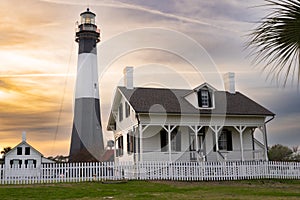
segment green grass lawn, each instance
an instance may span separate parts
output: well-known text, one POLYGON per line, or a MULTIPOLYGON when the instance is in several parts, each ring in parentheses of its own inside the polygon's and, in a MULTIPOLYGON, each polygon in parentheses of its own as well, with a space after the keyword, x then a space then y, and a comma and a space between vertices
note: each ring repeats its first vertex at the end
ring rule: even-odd
POLYGON ((263 199, 265 200, 270 199, 300 199, 300 180, 253 180, 249 181, 215 182, 182 182, 160 181, 129 181, 125 183, 104 184, 100 182, 72 183, 45 184, 33 185, 0 185, 0 200, 25 199, 39 199, 43 200, 50 199, 80 199, 84 200, 107 199, 179 199, 181 200, 190 199, 253 199, 258 200, 263 199))

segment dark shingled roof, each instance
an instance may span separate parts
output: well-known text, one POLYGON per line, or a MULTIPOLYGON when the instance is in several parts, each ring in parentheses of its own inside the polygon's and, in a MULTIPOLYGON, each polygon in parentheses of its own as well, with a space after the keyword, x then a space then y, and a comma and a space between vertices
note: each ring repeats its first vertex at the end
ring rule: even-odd
POLYGON ((181 114, 215 114, 238 115, 254 115, 271 116, 275 115, 275 114, 244 95, 238 92, 232 94, 228 92, 222 91, 214 91, 215 105, 215 109, 197 109, 187 101, 184 97, 190 93, 194 90, 180 89, 174 89, 152 88, 140 88, 128 89, 124 87, 119 87, 120 90, 126 98, 130 103, 137 113, 158 113, 181 114))

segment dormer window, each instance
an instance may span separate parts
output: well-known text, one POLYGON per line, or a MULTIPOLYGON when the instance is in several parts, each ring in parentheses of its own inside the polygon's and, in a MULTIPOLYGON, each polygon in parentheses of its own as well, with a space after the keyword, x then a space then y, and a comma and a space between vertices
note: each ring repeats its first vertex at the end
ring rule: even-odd
POLYGON ((203 83, 203 84, 195 88, 189 93, 187 93, 184 97, 187 102, 188 102, 197 109, 214 109, 215 107, 215 93, 217 90, 213 87, 210 85, 206 83, 203 83))
POLYGON ((208 108, 212 107, 212 104, 211 93, 207 88, 203 88, 198 91, 198 106, 204 108, 208 108))

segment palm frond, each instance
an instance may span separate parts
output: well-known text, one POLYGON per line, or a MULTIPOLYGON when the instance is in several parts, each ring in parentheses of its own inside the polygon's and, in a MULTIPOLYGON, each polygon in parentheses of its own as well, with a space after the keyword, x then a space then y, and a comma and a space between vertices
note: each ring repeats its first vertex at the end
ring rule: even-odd
POLYGON ((296 77, 299 86, 300 80, 300 53, 300 0, 265 0, 266 6, 271 8, 271 12, 262 19, 257 27, 248 35, 249 39, 245 47, 250 49, 250 56, 254 58, 252 63, 256 65, 263 64, 262 70, 268 72, 268 76, 278 81, 283 80, 284 87, 290 78, 293 82, 296 77))

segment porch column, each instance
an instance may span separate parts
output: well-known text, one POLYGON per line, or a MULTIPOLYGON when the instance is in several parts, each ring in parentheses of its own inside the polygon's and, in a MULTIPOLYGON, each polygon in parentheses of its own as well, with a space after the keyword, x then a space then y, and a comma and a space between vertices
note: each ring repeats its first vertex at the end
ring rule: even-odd
POLYGON ((171 130, 170 125, 168 125, 168 132, 167 130, 168 134, 168 148, 169 162, 173 161, 172 160, 171 153, 171 133, 170 128, 171 130))
POLYGON ((222 126, 209 126, 213 131, 215 135, 215 141, 217 156, 217 160, 219 160, 219 153, 218 138, 219 137, 218 134, 219 132, 222 128, 222 126))
POLYGON ((240 139, 241 153, 241 161, 244 161, 244 155, 243 140, 243 133, 246 128, 246 126, 241 126, 242 125, 238 126, 234 126, 234 127, 239 133, 240 139))
POLYGON ((115 164, 117 159, 116 158, 116 150, 117 142, 116 144, 117 139, 116 141, 116 137, 114 134, 114 162, 115 164))
POLYGON ((268 161, 268 153, 267 155, 268 151, 267 140, 266 130, 266 126, 264 125, 260 127, 259 128, 263 135, 264 146, 264 150, 265 160, 268 161))
POLYGON ((143 132, 149 127, 149 123, 148 125, 144 125, 144 128, 142 124, 140 124, 139 127, 139 135, 140 139, 139 137, 140 148, 139 146, 140 152, 139 150, 140 159, 141 163, 143 160, 143 143, 142 145, 143 137, 143 132))
POLYGON ((215 134, 215 138, 216 148, 216 152, 220 151, 219 150, 218 141, 218 131, 216 131, 215 134))
POLYGON ((168 135, 168 148, 169 162, 172 162, 172 157, 171 152, 172 154, 171 143, 171 132, 176 128, 175 124, 172 128, 170 124, 166 125, 168 126, 163 126, 163 128, 167 131, 168 135))
POLYGON ((143 131, 142 126, 143 125, 139 124, 139 161, 142 162, 143 161, 142 157, 143 155, 142 156, 143 152, 143 147, 142 143, 143 131))
POLYGON ((196 125, 195 128, 194 132, 195 136, 195 140, 196 146, 195 144, 196 150, 197 153, 199 150, 199 143, 197 135, 198 135, 198 130, 196 125))
POLYGON ((265 123, 263 127, 264 133, 264 138, 265 152, 265 158, 267 162, 268 160, 268 149, 267 134, 266 126, 265 123))

